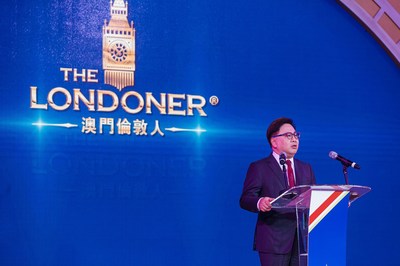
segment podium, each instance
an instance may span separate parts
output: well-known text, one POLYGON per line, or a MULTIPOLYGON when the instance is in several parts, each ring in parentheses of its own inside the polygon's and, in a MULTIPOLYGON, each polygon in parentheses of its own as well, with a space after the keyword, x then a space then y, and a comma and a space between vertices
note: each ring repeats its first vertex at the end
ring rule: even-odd
POLYGON ((292 209, 296 211, 297 223, 297 233, 298 241, 300 266, 309 266, 346 265, 346 250, 347 218, 348 209, 352 203, 370 191, 372 188, 353 185, 306 185, 291 188, 282 194, 272 202, 272 208, 279 208, 292 209))

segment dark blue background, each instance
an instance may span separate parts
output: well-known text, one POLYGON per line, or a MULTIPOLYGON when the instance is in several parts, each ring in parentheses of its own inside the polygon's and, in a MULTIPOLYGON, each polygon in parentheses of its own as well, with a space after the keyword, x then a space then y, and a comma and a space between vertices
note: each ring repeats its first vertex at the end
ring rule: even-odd
POLYGON ((0 265, 258 265, 258 255, 251 250, 256 215, 240 209, 238 202, 248 164, 270 153, 264 131, 272 120, 281 116, 293 117, 302 135, 301 147, 297 157, 312 163, 319 184, 343 184, 344 180, 339 163, 328 158, 330 149, 357 161, 362 167, 361 171, 350 170, 350 183, 372 187, 372 191, 350 208, 348 224, 347 265, 395 265, 399 262, 397 219, 399 176, 396 172, 400 148, 397 139, 400 127, 399 101, 400 70, 384 50, 358 22, 333 0, 305 1, 231 1, 219 0, 129 1, 128 19, 136 24, 136 60, 135 87, 126 89, 140 92, 200 94, 207 98, 216 94, 220 100, 218 107, 206 106, 207 117, 176 117, 144 114, 128 115, 120 109, 112 113, 90 113, 95 117, 159 120, 162 126, 201 127, 207 129, 207 133, 169 133, 162 137, 86 135, 75 129, 48 127, 40 128, 30 125, 40 119, 49 123, 73 122, 80 125, 82 116, 89 116, 87 111, 30 110, 30 86, 38 86, 41 102, 45 101, 46 93, 55 87, 94 89, 116 90, 102 83, 102 24, 109 19, 109 1, 19 1, 13 0, 2 3, 0 25, 2 30, 1 47, 0 103, 1 107, 0 134, 1 155, 0 174, 0 265), (59 67, 100 69, 99 84, 64 82, 59 67))

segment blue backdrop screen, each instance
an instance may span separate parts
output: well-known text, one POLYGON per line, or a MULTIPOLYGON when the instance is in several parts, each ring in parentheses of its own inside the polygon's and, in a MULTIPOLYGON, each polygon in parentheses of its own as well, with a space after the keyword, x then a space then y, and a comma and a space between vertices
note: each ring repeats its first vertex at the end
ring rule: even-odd
POLYGON ((2 149, 0 171, 0 265, 258 265, 258 254, 251 250, 256 215, 241 209, 238 203, 248 164, 271 153, 264 133, 271 121, 280 116, 292 117, 303 136, 297 157, 312 164, 319 184, 344 184, 341 164, 330 159, 327 155, 331 149, 361 164, 361 171, 349 170, 350 183, 372 187, 372 191, 349 208, 347 243, 347 265, 381 265, 381 254, 385 254, 385 265, 395 265, 399 259, 397 253, 397 212, 399 176, 396 172, 400 149, 396 139, 399 130, 400 70, 385 51, 364 28, 335 1, 259 1, 247 2, 218 0, 130 1, 117 1, 112 9, 109 1, 5 1, 0 22, 2 29, 0 91, 0 144, 2 149))

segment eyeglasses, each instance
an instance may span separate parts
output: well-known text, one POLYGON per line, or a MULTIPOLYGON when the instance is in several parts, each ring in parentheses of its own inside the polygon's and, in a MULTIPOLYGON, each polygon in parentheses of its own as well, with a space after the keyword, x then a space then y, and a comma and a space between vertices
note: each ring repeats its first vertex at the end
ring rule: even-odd
POLYGON ((294 139, 292 138, 299 139, 300 139, 300 132, 296 132, 292 133, 291 132, 288 132, 284 133, 277 135, 272 136, 272 138, 281 137, 279 136, 284 136, 288 138, 290 140, 294 139))

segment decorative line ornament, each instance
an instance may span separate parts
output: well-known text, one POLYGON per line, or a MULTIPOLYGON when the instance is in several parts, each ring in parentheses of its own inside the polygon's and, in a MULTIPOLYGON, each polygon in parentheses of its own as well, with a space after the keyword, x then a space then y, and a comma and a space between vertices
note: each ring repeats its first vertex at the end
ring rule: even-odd
POLYGON ((111 19, 108 24, 106 19, 104 22, 103 31, 103 59, 104 83, 116 87, 119 91, 128 86, 134 86, 135 56, 135 30, 133 20, 129 25, 127 16, 128 10, 128 2, 123 2, 123 0, 110 0, 110 9, 111 19))
POLYGON ((53 127, 62 127, 69 128, 78 127, 78 125, 77 124, 67 123, 49 123, 39 122, 35 122, 37 123, 32 123, 32 125, 40 127, 48 126, 53 127))
POLYGON ((191 132, 202 133, 207 131, 204 129, 198 128, 194 129, 180 128, 174 127, 170 127, 172 128, 165 128, 165 130, 176 133, 177 132, 191 132))

